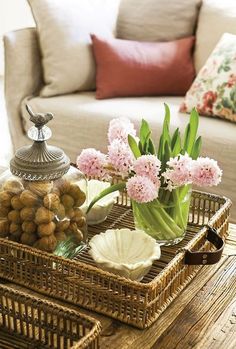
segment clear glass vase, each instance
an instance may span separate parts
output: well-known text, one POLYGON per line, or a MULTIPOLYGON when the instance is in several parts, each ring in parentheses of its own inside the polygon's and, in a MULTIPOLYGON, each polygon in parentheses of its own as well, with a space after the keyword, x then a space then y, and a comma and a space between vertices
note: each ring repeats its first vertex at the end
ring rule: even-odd
POLYGON ((188 221, 189 208, 191 197, 191 185, 186 185, 175 189, 171 192, 163 188, 160 189, 159 194, 159 198, 149 203, 140 204, 132 200, 132 204, 135 227, 143 230, 158 241, 161 245, 173 245, 178 243, 184 238, 188 221))

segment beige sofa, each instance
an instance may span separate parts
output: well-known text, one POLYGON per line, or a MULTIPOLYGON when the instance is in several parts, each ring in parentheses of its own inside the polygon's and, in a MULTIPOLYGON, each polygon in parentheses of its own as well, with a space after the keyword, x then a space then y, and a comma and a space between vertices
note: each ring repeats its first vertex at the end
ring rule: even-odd
MULTIPOLYGON (((62 146, 73 162, 82 148, 93 147, 106 152, 107 137, 106 133, 109 121, 115 117, 125 116, 130 118, 138 128, 142 116, 152 125, 154 139, 157 143, 161 130, 164 113, 163 102, 169 104, 172 116, 171 123, 172 129, 179 127, 182 131, 188 121, 188 115, 179 113, 178 109, 183 97, 165 97, 119 98, 104 100, 95 100, 95 92, 83 92, 47 98, 39 97, 39 90, 43 83, 43 75, 41 63, 41 56, 36 29, 32 28, 17 31, 6 34, 4 38, 5 48, 5 61, 6 65, 5 78, 6 103, 13 143, 16 148, 28 142, 25 132, 30 125, 24 104, 29 103, 34 110, 43 112, 48 111, 52 112, 55 117, 51 125, 53 132, 52 143, 62 146)), ((235 188, 236 178, 236 124, 216 118, 202 116, 200 120, 199 134, 203 135, 203 154, 214 158, 218 161, 224 172, 222 184, 216 188, 210 188, 209 191, 230 197, 236 204, 236 192, 235 188)), ((233 206, 231 221, 236 222, 236 213, 233 206)), ((198 62, 205 59, 198 57, 198 62)), ((204 35, 199 31, 196 35, 204 35)), ((211 46, 206 48, 211 51, 211 46)), ((198 50, 198 38, 196 48, 198 50)), ((200 67, 196 67, 198 71, 200 67)))

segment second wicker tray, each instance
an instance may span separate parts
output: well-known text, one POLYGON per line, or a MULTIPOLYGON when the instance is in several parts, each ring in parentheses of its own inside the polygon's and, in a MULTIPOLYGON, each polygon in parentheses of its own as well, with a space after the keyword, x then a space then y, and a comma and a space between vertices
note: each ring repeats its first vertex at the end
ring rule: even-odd
MULTIPOLYGON (((35 249, 2 239, 0 239, 0 277, 13 281, 41 293, 79 305, 114 318, 139 328, 144 328, 150 326, 189 282, 191 281, 202 266, 185 264, 185 250, 195 251, 199 250, 204 251, 214 250, 214 246, 206 239, 208 230, 206 224, 216 229, 219 235, 223 238, 227 237, 229 212, 231 204, 230 200, 223 197, 194 191, 192 195, 188 227, 185 239, 180 244, 170 247, 163 247, 161 259, 155 262, 150 271, 141 282, 132 281, 98 269, 89 255, 86 251, 75 260, 69 260, 39 251, 35 249)), ((89 235, 90 237, 109 228, 120 228, 124 227, 133 228, 132 210, 123 196, 104 223, 90 228, 89 235)))
POLYGON ((76 311, 55 304, 34 296, 29 295, 22 291, 18 291, 11 287, 0 285, 0 349, 16 349, 37 349, 90 349, 95 349, 99 348, 99 335, 101 327, 99 322, 89 317, 80 314, 76 311))

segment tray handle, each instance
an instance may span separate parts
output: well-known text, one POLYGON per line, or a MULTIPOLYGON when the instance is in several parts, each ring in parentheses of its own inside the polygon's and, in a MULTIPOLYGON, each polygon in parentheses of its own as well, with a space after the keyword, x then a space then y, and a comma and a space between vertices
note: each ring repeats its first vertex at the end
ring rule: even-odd
POLYGON ((207 226, 208 230, 206 236, 206 240, 207 240, 213 244, 217 249, 218 250, 212 251, 201 251, 203 252, 195 251, 191 251, 187 249, 184 249, 185 253, 184 263, 188 265, 209 265, 217 263, 220 259, 221 258, 224 246, 224 242, 223 240, 218 234, 216 229, 209 226, 207 226))

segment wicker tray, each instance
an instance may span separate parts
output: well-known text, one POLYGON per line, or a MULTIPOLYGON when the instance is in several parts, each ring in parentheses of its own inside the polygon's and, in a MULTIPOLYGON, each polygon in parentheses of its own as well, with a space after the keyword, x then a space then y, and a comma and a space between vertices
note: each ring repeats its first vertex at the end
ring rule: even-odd
MULTIPOLYGON (((208 229, 206 223, 215 228, 220 236, 224 238, 227 237, 229 212, 231 201, 226 198, 200 192, 193 192, 191 202, 188 227, 185 239, 179 244, 173 247, 163 247, 161 259, 155 262, 150 271, 141 282, 132 281, 98 269, 87 252, 82 253, 76 260, 69 260, 36 250, 4 239, 0 239, 0 277, 10 280, 42 293, 88 308, 139 328, 144 328, 151 325, 181 291, 193 278, 202 266, 185 264, 185 249, 194 251, 199 250, 206 251, 215 249, 206 239, 208 229)), ((124 193, 105 222, 99 225, 90 228, 89 235, 91 236, 112 227, 126 227, 133 228, 132 212, 124 193)))
POLYGON ((98 338, 100 331, 100 323, 92 318, 79 314, 77 311, 69 309, 27 294, 21 291, 17 291, 10 287, 0 285, 0 349, 24 349, 42 349, 46 348, 65 349, 99 348, 98 338))

